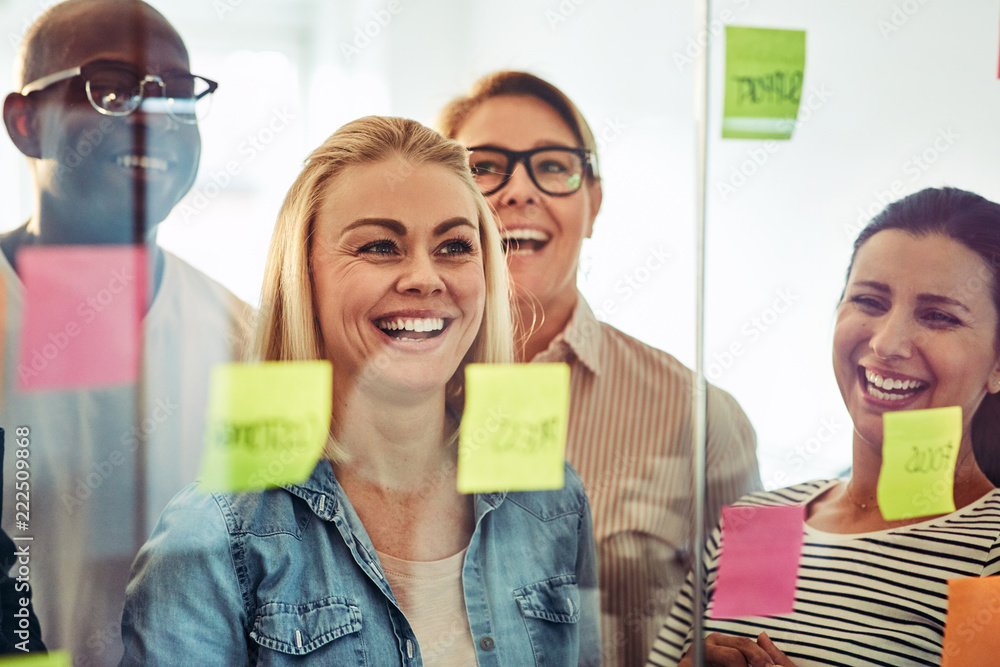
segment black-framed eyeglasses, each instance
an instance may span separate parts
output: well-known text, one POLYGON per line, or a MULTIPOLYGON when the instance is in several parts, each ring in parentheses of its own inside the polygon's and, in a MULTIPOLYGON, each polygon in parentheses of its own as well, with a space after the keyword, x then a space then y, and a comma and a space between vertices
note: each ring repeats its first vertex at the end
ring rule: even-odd
POLYGON ((487 196, 494 194, 506 185, 518 163, 523 163, 531 180, 543 193, 553 196, 567 196, 579 190, 590 166, 590 149, 560 146, 545 146, 525 151, 514 151, 492 146, 477 146, 469 149, 472 174, 482 193, 487 196))
POLYGON ((35 80, 22 88, 21 94, 26 96, 43 90, 57 83, 76 77, 83 79, 89 102, 99 113, 112 116, 127 116, 139 108, 148 113, 166 113, 179 122, 187 124, 195 124, 207 114, 212 94, 219 87, 217 82, 186 72, 171 72, 158 76, 140 73, 134 66, 124 62, 109 60, 96 60, 77 67, 60 71, 35 80), (151 96, 147 84, 159 85, 159 95, 151 96))

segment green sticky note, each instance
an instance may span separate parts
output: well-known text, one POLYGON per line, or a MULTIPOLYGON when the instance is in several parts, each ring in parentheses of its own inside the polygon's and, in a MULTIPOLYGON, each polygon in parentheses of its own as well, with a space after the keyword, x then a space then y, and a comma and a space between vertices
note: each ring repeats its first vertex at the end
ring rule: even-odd
POLYGON ((458 465, 458 489, 461 493, 558 489, 564 486, 564 459, 568 423, 570 371, 568 365, 560 363, 532 363, 499 365, 471 364, 466 366, 465 407, 460 429, 458 465))
POLYGON ((802 90, 805 61, 805 31, 726 26, 726 68, 724 114, 722 134, 723 138, 773 139, 791 139, 797 116, 802 90))
POLYGON ((0 657, 0 664, 4 667, 72 667, 72 661, 69 652, 58 650, 53 650, 46 653, 32 653, 16 657, 10 656, 0 657))
POLYGON ((200 476, 204 490, 248 491, 301 482, 308 478, 320 457, 329 434, 332 394, 332 370, 328 361, 274 362, 251 364, 230 363, 217 365, 212 368, 204 452, 200 476))
POLYGON ((962 412, 960 406, 883 413, 883 431, 882 464, 876 496, 883 516, 888 521, 941 514, 955 511, 953 496, 953 483, 956 462, 962 435, 962 412))

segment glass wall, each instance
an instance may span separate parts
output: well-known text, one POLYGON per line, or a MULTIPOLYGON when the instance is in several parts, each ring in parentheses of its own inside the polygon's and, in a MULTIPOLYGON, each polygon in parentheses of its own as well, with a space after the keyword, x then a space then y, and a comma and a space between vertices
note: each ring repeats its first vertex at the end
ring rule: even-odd
MULTIPOLYGON (((486 71, 524 69, 555 83, 577 103, 597 136, 604 197, 592 239, 585 243, 577 284, 599 318, 693 367, 695 354, 695 61, 711 49, 707 212, 705 373, 709 381, 734 395, 755 427, 764 488, 841 475, 850 467, 851 427, 830 368, 832 326, 853 239, 868 219, 890 201, 928 186, 952 185, 1000 200, 1000 156, 997 4, 986 0, 945 3, 855 0, 810 4, 791 0, 721 0, 712 4, 711 41, 695 31, 697 6, 690 2, 579 0, 512 0, 501 3, 472 3, 461 0, 169 0, 151 2, 176 26, 190 50, 192 71, 220 82, 210 114, 200 126, 203 148, 196 184, 159 229, 160 243, 255 306, 259 302, 265 255, 278 207, 309 151, 344 122, 368 114, 400 115, 433 125, 438 109, 486 71), (725 25, 802 29, 807 33, 806 73, 798 121, 791 141, 721 140, 725 25)), ((32 206, 30 177, 21 154, 6 140, 0 154, 0 232, 25 222, 32 206)), ((0 1, 0 87, 13 90, 12 69, 20 37, 50 1, 0 1)))

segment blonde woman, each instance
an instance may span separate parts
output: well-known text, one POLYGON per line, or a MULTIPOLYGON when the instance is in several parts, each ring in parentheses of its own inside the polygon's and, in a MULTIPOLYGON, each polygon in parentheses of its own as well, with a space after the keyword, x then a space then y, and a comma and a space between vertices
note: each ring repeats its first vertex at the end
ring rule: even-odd
POLYGON ((281 209, 268 257, 258 335, 258 358, 268 361, 327 359, 333 364, 332 442, 310 478, 301 484, 254 493, 203 495, 194 486, 174 499, 134 564, 123 620, 124 663, 289 664, 295 659, 326 665, 573 665, 599 663, 598 598, 589 506, 578 477, 570 468, 562 491, 461 495, 456 490, 456 435, 463 404, 464 365, 471 362, 504 363, 512 360, 512 335, 504 260, 492 214, 469 173, 466 149, 415 122, 401 119, 369 117, 344 125, 310 156, 281 209))

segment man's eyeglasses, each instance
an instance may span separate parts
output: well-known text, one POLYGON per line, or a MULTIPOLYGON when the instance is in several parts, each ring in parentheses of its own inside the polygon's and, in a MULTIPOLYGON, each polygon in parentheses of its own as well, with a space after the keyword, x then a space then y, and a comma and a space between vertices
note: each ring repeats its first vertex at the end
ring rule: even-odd
POLYGON ((589 149, 558 146, 547 146, 525 151, 513 151, 491 146, 470 147, 470 167, 474 178, 485 197, 494 194, 506 185, 518 163, 523 163, 531 180, 543 193, 553 196, 564 196, 572 194, 579 190, 590 166, 590 153, 589 149))
POLYGON ((96 60, 77 67, 57 72, 38 79, 25 86, 21 91, 22 96, 38 92, 64 80, 80 77, 85 83, 86 94, 90 103, 99 113, 114 116, 127 116, 140 107, 147 113, 166 113, 179 122, 187 124, 195 124, 207 113, 211 95, 218 87, 217 83, 203 77, 184 72, 173 72, 158 76, 142 74, 131 65, 118 61, 96 60), (159 85, 159 95, 154 97, 147 87, 148 83, 159 85))

